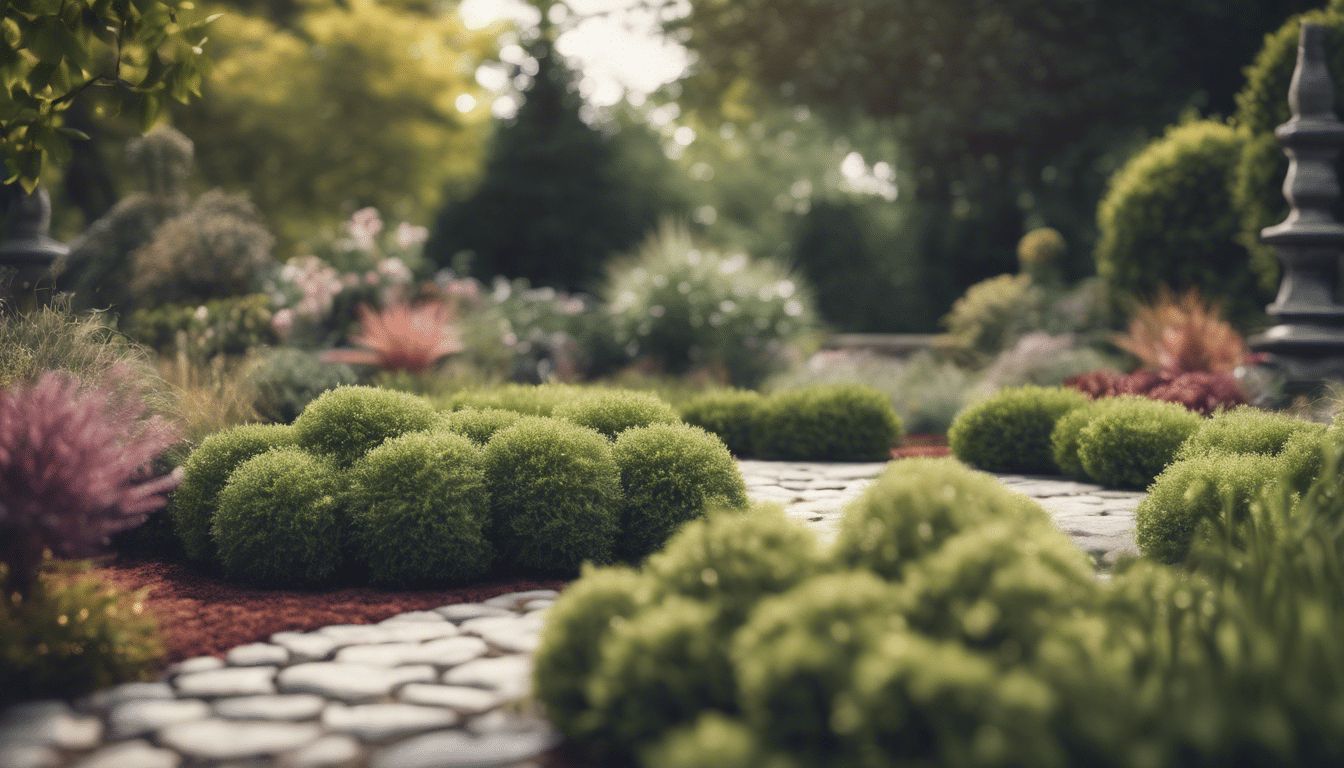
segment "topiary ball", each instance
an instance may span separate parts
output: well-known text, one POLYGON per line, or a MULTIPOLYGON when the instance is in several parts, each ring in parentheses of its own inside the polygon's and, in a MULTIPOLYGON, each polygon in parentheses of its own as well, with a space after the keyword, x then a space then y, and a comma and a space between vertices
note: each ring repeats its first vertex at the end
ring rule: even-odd
POLYGON ((218 547, 220 560, 230 578, 256 585, 307 586, 322 584, 332 578, 342 561, 342 522, 337 498, 341 490, 339 473, 329 461, 293 447, 276 448, 247 460, 234 471, 221 493, 211 532, 218 547))
POLYGON ((268 420, 284 424, 292 423, 309 403, 328 390, 357 383, 358 377, 350 366, 343 363, 324 362, 315 353, 290 347, 284 347, 273 351, 256 361, 248 370, 246 376, 258 390, 252 405, 259 415, 268 420))
POLYGON ((314 453, 329 457, 342 467, 348 467, 370 450, 389 438, 412 432, 430 429, 436 424, 435 412, 425 400, 409 393, 366 386, 338 387, 325 393, 308 405, 293 423, 298 445, 314 453))
POLYGON ((1176 459, 1185 459, 1220 453, 1257 453, 1277 456, 1295 435, 1306 432, 1320 433, 1327 429, 1325 425, 1306 421, 1284 413, 1267 411, 1249 406, 1243 406, 1215 414, 1201 423, 1199 428, 1179 449, 1176 459))
POLYGON ((1335 426, 1319 430, 1311 429, 1296 432, 1286 441, 1276 457, 1281 467, 1282 480, 1290 491, 1305 494, 1329 467, 1339 467, 1344 455, 1344 432, 1335 426))
POLYGON ((697 427, 678 423, 629 428, 618 436, 613 447, 613 456, 620 471, 623 499, 615 548, 617 557, 630 562, 638 562, 660 548, 675 531, 688 521, 703 517, 709 509, 716 507, 743 509, 748 505, 746 487, 739 470, 725 446, 718 438, 697 427))
POLYGON ((1114 488, 1146 488, 1161 471, 1172 462, 1181 446, 1200 427, 1202 417, 1177 404, 1143 398, 1135 398, 1112 406, 1091 421, 1079 432, 1077 454, 1086 474, 1096 482, 1114 488))
POLYGON ((479 409, 470 408, 462 410, 440 414, 437 427, 466 437, 483 447, 495 433, 516 423, 523 415, 515 411, 509 411, 497 408, 487 408, 479 409))
POLYGON ((814 387, 777 393, 765 398, 758 407, 752 435, 753 454, 767 460, 828 461, 884 461, 890 458, 892 449, 902 438, 902 425, 887 395, 867 385, 842 384, 814 387))
POLYGON ((949 444, 954 456, 973 467, 991 472, 1039 474, 1058 474, 1059 468, 1054 461, 1051 435, 1058 420, 1066 413, 1085 404, 1087 400, 1083 393, 1070 389, 1027 386, 1001 390, 988 398, 961 411, 954 420, 948 431, 949 444))
POLYGON ((220 493, 234 470, 245 461, 273 448, 293 446, 297 440, 293 429, 286 425, 254 425, 231 427, 206 437, 192 453, 185 465, 183 480, 170 499, 168 511, 186 556, 192 560, 204 563, 217 561, 217 548, 210 532, 220 493))
POLYGON ((576 399, 557 405, 552 412, 553 416, 597 431, 613 440, 626 429, 662 423, 680 423, 680 418, 673 407, 654 395, 641 392, 618 390, 592 392, 576 399))
POLYGON ((802 768, 805 764, 784 753, 771 749, 764 737, 745 723, 720 712, 706 711, 692 724, 672 729, 660 740, 641 751, 641 764, 647 768, 802 768))
POLYGON ((620 474, 607 439, 591 429, 550 417, 527 417, 495 434, 486 445, 483 456, 487 487, 491 500, 491 519, 486 533, 500 554, 502 567, 511 572, 571 578, 586 560, 600 565, 611 562, 617 532, 621 500, 620 474))
POLYGON ((1078 439, 1083 429, 1092 421, 1128 399, 1142 399, 1136 395, 1121 395, 1113 397, 1103 397, 1068 412, 1059 418, 1051 435, 1052 455, 1062 474, 1077 479, 1084 480, 1089 478, 1078 456, 1078 439))
POLYGON ((371 450, 351 467, 345 501, 348 508, 356 557, 368 567, 371 582, 378 587, 403 589, 423 585, 465 584, 485 574, 495 554, 483 531, 490 512, 480 447, 461 435, 444 432, 418 432, 394 438, 371 450))
POLYGON ((844 513, 832 553, 838 566, 848 569, 863 567, 892 582, 901 580, 908 565, 939 548, 947 539, 963 531, 995 521, 1006 520, 1048 527, 1051 519, 1038 503, 1009 489, 991 475, 971 470, 951 459, 907 459, 891 464, 844 513))
POLYGON ((763 395, 753 390, 724 390, 697 395, 682 403, 679 409, 682 420, 689 424, 700 427, 718 436, 734 456, 747 457, 752 455, 752 430, 763 395))
POLYGON ((1135 539, 1141 553, 1159 562, 1174 563, 1184 560, 1203 522, 1219 518, 1232 525, 1246 516, 1256 495, 1275 481, 1280 471, 1280 464, 1275 458, 1259 454, 1220 454, 1189 459, 1173 463, 1156 478, 1135 512, 1135 539))

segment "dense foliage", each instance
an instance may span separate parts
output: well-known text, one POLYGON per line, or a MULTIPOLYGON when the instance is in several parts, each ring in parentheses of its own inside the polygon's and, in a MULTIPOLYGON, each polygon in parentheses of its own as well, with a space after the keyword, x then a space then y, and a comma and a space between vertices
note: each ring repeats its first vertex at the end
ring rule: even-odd
POLYGON ((1083 405, 1087 400, 1081 393, 1061 388, 1028 386, 1005 389, 961 411, 948 430, 949 443, 954 454, 969 465, 985 471, 1054 474, 1060 470, 1054 461, 1051 435, 1058 420, 1068 412, 1083 405))

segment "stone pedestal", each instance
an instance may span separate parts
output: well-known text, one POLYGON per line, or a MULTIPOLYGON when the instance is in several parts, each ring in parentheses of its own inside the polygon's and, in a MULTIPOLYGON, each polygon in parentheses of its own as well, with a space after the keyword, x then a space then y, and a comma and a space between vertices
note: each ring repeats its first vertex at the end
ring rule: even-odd
POLYGON ((53 262, 68 251, 67 247, 48 236, 51 213, 50 198, 45 189, 39 187, 29 195, 20 190, 9 196, 9 207, 3 241, 0 241, 0 299, 4 299, 7 310, 26 311, 50 301, 53 286, 50 272, 53 262))

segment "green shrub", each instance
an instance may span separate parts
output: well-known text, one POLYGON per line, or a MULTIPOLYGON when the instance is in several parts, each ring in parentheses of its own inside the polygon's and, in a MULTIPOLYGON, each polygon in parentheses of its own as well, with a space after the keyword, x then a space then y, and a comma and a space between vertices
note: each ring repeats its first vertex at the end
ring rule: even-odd
POLYGON ((245 461, 274 448, 294 446, 297 438, 289 425, 241 425, 209 435, 191 454, 185 465, 183 480, 171 498, 167 509, 187 558, 204 563, 217 561, 217 550, 211 531, 221 492, 235 469, 245 461))
POLYGON ((1304 495, 1332 461, 1337 463, 1344 455, 1344 432, 1334 426, 1324 429, 1307 429, 1298 431, 1286 440, 1277 456, 1281 469, 1283 481, 1290 490, 1304 495))
POLYGON ((552 412, 553 416, 597 431, 610 439, 615 439, 623 430, 663 423, 677 423, 681 420, 671 405, 651 394, 626 390, 590 390, 585 395, 557 405, 552 412))
POLYGON ((1177 404, 1143 398, 1135 398, 1116 405, 1095 417, 1079 432, 1077 453, 1079 461, 1088 477, 1105 486, 1121 488, 1145 488, 1175 457, 1184 442, 1201 427, 1202 417, 1177 404))
POLYGON ((1075 390, 1028 386, 1001 390, 988 398, 965 409, 959 414, 948 431, 949 444, 955 456, 973 467, 992 472, 1012 472, 1034 474, 1057 474, 1060 468, 1054 463, 1051 435, 1058 420, 1066 413, 1085 404, 1087 398, 1075 390))
POLYGON ((404 588, 429 584, 465 584, 483 575, 491 564, 495 553, 483 534, 489 511, 480 447, 461 435, 444 432, 417 432, 390 439, 364 456, 350 469, 350 486, 345 499, 349 509, 352 536, 360 558, 368 567, 372 584, 387 588, 404 588))
POLYGON ((638 562, 660 548, 675 531, 688 521, 703 517, 709 509, 720 507, 743 509, 748 505, 746 487, 736 463, 718 438, 697 427, 678 423, 635 427, 622 432, 613 445, 613 455, 620 472, 623 495, 615 551, 617 557, 630 562, 638 562))
POLYGON ((328 390, 353 385, 358 381, 358 377, 350 366, 343 363, 324 362, 313 352, 287 347, 277 349, 265 354, 248 368, 246 375, 258 392, 252 406, 261 417, 277 423, 288 424, 294 421, 309 403, 328 390))
POLYGON ((1037 502, 1010 490, 992 476, 968 469, 953 459, 907 459, 891 464, 844 512, 833 552, 836 563, 843 568, 866 568, 888 580, 899 581, 908 565, 941 547, 946 540, 964 530, 1001 520, 1020 521, 1029 524, 1050 525, 1050 519, 1037 502))
POLYGON ((1200 427, 1181 447, 1176 458, 1183 459, 1219 453, 1259 453, 1269 455, 1278 455, 1295 435, 1305 432, 1319 432, 1325 430, 1325 425, 1310 422, 1282 413, 1268 411, 1246 406, 1214 414, 1210 419, 1203 421, 1200 427))
POLYGON ((889 459, 891 448, 898 444, 902 436, 902 426, 887 396, 875 389, 864 385, 851 384, 816 387, 770 395, 758 407, 753 433, 753 453, 763 459, 814 461, 883 461, 889 459))
POLYGON ((245 461, 235 469, 220 495, 211 531, 226 573, 233 579, 257 585, 311 586, 329 581, 342 563, 342 516, 337 499, 341 490, 339 473, 327 460, 313 456, 297 448, 275 448, 245 461))
POLYGON ((1135 511, 1135 534, 1137 547, 1145 555, 1161 562, 1174 563, 1184 559, 1203 522, 1225 514, 1231 516, 1224 523, 1234 525, 1247 514, 1256 495, 1276 480, 1281 466, 1275 458, 1258 454, 1217 454, 1175 462, 1158 476, 1135 511))
POLYGON ((1041 326, 1046 302, 1045 292, 1026 274, 1011 275, 1003 274, 972 285, 954 302, 949 312, 940 320, 947 333, 948 339, 953 345, 987 357, 994 356, 1012 344, 1018 337, 1041 326))
POLYGON ((571 578, 586 560, 600 565, 611 562, 621 501, 620 474, 607 439, 595 431, 562 420, 545 417, 527 417, 495 434, 484 448, 484 464, 491 505, 491 519, 486 533, 501 556, 501 565, 513 572, 571 578))
POLYGON ((201 359, 220 354, 240 355, 260 346, 275 343, 276 337, 271 325, 272 315, 270 297, 264 294, 252 294, 243 296, 180 304, 159 304, 134 310, 124 321, 124 331, 131 338, 163 353, 178 352, 201 359))
POLYGON ((1051 435, 1052 455, 1062 474, 1080 480, 1089 479, 1078 456, 1079 437, 1083 429, 1095 419, 1131 399, 1143 399, 1138 396, 1123 395, 1112 397, 1101 397, 1066 413, 1059 418, 1051 435))
POLYGON ((653 598, 651 581, 644 574, 620 567, 594 568, 584 565, 580 578, 565 589, 548 612, 534 660, 533 680, 536 697, 545 704, 548 719, 563 734, 572 740, 603 741, 600 720, 594 719, 588 686, 598 666, 601 651, 615 624, 632 617, 653 598))
POLYGON ((536 385, 510 384, 479 390, 465 390, 449 396, 443 403, 442 408, 452 411, 469 408, 482 409, 491 408, 516 412, 524 415, 551 416, 555 407, 589 391, 573 385, 559 383, 536 385))
POLYGON ((466 409, 440 414, 438 427, 466 437, 479 445, 484 446, 495 433, 514 424, 524 416, 520 413, 496 408, 466 409))
MULTIPOLYGON (((131 680, 148 679, 155 674, 165 652, 155 620, 143 610, 147 588, 131 594, 112 587, 90 573, 75 577, 47 575, 25 600, 11 599, 9 588, 1 590, 5 598, 0 600, 0 707, 20 700, 73 697, 131 680)), ((7 577, 0 565, 0 587, 7 577)))
POLYGON ((423 398, 403 392, 364 386, 346 386, 325 392, 306 407, 294 422, 294 428, 299 446, 332 459, 341 467, 348 467, 370 450, 389 438, 412 432, 429 429, 436 425, 435 412, 423 398))
POLYGON ((718 436, 733 455, 739 457, 752 456, 752 429, 758 407, 762 400, 760 393, 752 390, 724 390, 697 395, 682 403, 679 409, 681 418, 687 423, 701 428, 718 436))
POLYGON ((706 711, 693 724, 672 729, 664 738, 643 750, 641 764, 649 768, 803 768, 803 764, 784 753, 770 750, 764 737, 744 723, 719 712, 706 711))
POLYGON ((1162 285, 1179 293, 1193 287, 1210 292, 1207 296, 1228 305, 1231 317, 1245 318, 1261 312, 1276 281, 1276 273, 1262 270, 1239 241, 1240 226, 1230 199, 1229 185, 1247 135, 1221 122, 1206 120, 1176 126, 1144 148, 1113 176, 1098 209, 1099 238, 1095 253, 1098 273, 1106 285, 1116 311, 1124 311, 1129 304, 1150 300, 1162 285))

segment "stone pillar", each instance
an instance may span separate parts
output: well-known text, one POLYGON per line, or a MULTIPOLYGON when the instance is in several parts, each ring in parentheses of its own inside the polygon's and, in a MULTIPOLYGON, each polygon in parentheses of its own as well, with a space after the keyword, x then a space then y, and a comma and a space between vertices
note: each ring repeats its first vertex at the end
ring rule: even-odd
POLYGON ((4 299, 7 310, 29 310, 49 300, 53 286, 50 272, 53 262, 68 251, 67 247, 48 236, 51 213, 50 197, 44 188, 38 187, 33 193, 27 194, 16 188, 10 196, 3 241, 0 241, 0 299, 4 299))

